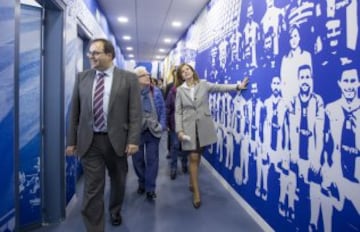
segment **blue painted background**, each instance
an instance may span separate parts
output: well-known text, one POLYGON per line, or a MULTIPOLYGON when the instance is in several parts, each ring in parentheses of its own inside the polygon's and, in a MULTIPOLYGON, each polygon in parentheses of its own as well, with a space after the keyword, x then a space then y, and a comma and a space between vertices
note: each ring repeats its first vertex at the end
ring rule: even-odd
POLYGON ((15 178, 14 165, 14 143, 13 139, 14 133, 14 66, 13 62, 15 50, 15 28, 14 3, 4 0, 0 0, 0 27, 7 33, 1 33, 0 36, 0 88, 0 132, 0 142, 1 156, 2 158, 0 164, 0 184, 1 188, 0 195, 0 231, 10 230, 11 232, 15 227, 15 191, 14 182, 15 178))
POLYGON ((251 78, 248 88, 240 97, 233 94, 210 94, 209 101, 218 135, 218 142, 206 150, 205 157, 243 199, 276 231, 360 231, 360 142, 359 55, 359 1, 350 1, 234 0, 212 0, 194 24, 198 31, 198 47, 194 50, 185 46, 193 36, 192 27, 173 53, 181 55, 180 61, 194 64, 199 76, 211 82, 224 83, 235 83, 246 77, 251 78), (239 134, 234 130, 240 124, 239 134))
POLYGON ((32 224, 41 223, 41 188, 40 184, 41 150, 40 117, 40 96, 41 50, 41 8, 21 5, 20 28, 20 51, 19 80, 19 171, 19 201, 20 206, 19 223, 21 227, 32 224), (33 41, 31 44, 27 41, 33 41))

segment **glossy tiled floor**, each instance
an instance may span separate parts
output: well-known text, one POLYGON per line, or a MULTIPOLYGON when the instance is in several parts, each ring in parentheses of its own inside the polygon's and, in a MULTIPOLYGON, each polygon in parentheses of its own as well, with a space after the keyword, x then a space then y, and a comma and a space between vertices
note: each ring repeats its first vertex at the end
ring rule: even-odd
MULTIPOLYGON (((146 200, 144 195, 139 195, 136 193, 137 183, 136 177, 132 167, 131 160, 129 158, 129 170, 125 200, 122 211, 123 220, 123 224, 117 227, 113 227, 110 222, 108 213, 106 211, 106 232, 118 231, 121 232, 218 232, 222 231, 229 232, 237 231, 242 232, 254 232, 263 231, 260 227, 245 211, 239 204, 211 173, 208 168, 203 165, 200 168, 200 183, 202 199, 202 206, 197 210, 193 208, 191 201, 192 196, 188 189, 188 184, 189 176, 180 172, 175 180, 170 180, 169 175, 168 161, 166 158, 166 153, 163 145, 161 145, 160 166, 157 182, 157 199, 153 203, 146 200)), ((77 187, 77 193, 68 206, 66 220, 59 224, 45 227, 35 230, 37 232, 81 232, 85 231, 80 214, 83 184, 81 178, 77 187)), ((107 184, 105 194, 106 204, 109 197, 109 187, 107 184)))

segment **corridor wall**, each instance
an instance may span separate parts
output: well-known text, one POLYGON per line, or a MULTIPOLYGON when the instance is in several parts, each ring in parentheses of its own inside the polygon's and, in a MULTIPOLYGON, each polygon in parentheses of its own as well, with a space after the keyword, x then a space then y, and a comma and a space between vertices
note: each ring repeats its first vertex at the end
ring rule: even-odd
POLYGON ((185 62, 194 65, 201 78, 214 83, 235 83, 248 76, 250 80, 248 89, 239 94, 235 93, 212 93, 209 97, 210 108, 214 119, 218 136, 217 143, 207 148, 203 156, 241 198, 276 231, 358 231, 360 227, 360 146, 359 53, 359 1, 227 0, 212 0, 198 17, 183 38, 172 51, 164 63, 170 66, 185 62))
POLYGON ((15 2, 4 0, 0 0, 0 27, 7 33, 0 33, 0 75, 1 79, 0 84, 0 132, 0 148, 1 152, 0 173, 0 187, 1 185, 0 197, 1 201, 0 206, 0 231, 4 231, 8 230, 13 231, 15 227, 15 187, 14 183, 15 179, 14 162, 15 157, 14 146, 15 116, 14 107, 14 81, 15 71, 14 67, 15 51, 15 2))
MULTIPOLYGON (((32 117, 39 119, 39 95, 33 96, 26 95, 35 86, 29 86, 26 80, 32 77, 33 68, 39 68, 39 60, 36 56, 36 64, 32 61, 33 56, 29 52, 36 43, 30 44, 20 41, 19 26, 31 35, 32 17, 25 18, 25 24, 21 26, 20 17, 20 1, 0 0, 0 27, 7 33, 0 33, 0 97, 0 105, 1 109, 0 116, 0 146, 2 157, 0 165, 0 231, 14 231, 25 224, 36 224, 45 217, 41 214, 47 211, 41 211, 42 203, 41 194, 43 190, 39 178, 41 174, 42 162, 38 157, 43 152, 38 150, 29 152, 38 156, 36 158, 24 155, 30 149, 39 149, 41 137, 37 130, 35 137, 33 128, 39 128, 38 122, 31 123, 32 117), (26 176, 25 172, 34 172, 35 178, 33 184, 27 185, 20 181, 22 177, 26 176), (35 110, 35 114, 28 115, 23 113, 25 109, 35 110), (25 72, 25 76, 19 77, 20 67, 25 72), (20 110, 19 106, 16 102, 23 105, 20 110), (22 212, 16 211, 22 206, 22 212), (19 83, 21 78, 25 78, 23 82, 19 83), (19 93, 24 95, 17 99, 19 93), (29 203, 37 204, 35 208, 29 203), (18 162, 21 156, 22 165, 18 162), (19 58, 24 58, 22 64, 19 58), (19 119, 26 119, 24 122, 19 119)), ((114 62, 120 67, 124 67, 124 59, 117 42, 107 24, 107 20, 99 8, 95 0, 89 1, 53 0, 60 6, 65 5, 64 49, 64 99, 64 120, 66 125, 69 112, 71 97, 76 74, 77 40, 79 25, 92 38, 102 37, 110 39, 115 45, 117 58, 114 62), (95 10, 95 14, 88 9, 95 10), (93 4, 89 8, 87 4, 93 4)), ((67 204, 76 192, 77 157, 66 158, 66 191, 67 204)), ((40 86, 36 85, 36 91, 38 95, 40 86)), ((52 220, 59 220, 63 218, 52 218, 52 220)), ((62 199, 53 199, 60 201, 62 199)))
POLYGON ((40 172, 42 135, 41 134, 41 112, 40 108, 41 102, 41 32, 42 8, 28 5, 21 5, 20 10, 19 49, 19 63, 18 94, 18 111, 19 115, 17 118, 19 131, 18 138, 19 142, 18 147, 17 171, 19 180, 18 200, 19 204, 19 223, 23 229, 29 225, 41 223, 41 181, 40 172), (30 43, 27 41, 35 41, 30 43))

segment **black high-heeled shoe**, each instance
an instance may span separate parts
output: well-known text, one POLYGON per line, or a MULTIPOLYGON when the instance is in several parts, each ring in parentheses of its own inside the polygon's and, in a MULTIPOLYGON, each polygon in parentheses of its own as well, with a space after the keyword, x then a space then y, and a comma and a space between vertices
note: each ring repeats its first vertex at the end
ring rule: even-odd
POLYGON ((200 200, 196 202, 193 201, 192 204, 193 202, 193 206, 196 210, 197 209, 201 206, 201 201, 200 200))

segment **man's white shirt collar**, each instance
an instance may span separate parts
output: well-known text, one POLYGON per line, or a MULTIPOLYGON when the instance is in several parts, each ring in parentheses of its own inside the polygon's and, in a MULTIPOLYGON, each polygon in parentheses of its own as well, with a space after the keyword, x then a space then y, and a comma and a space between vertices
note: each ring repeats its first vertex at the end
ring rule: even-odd
POLYGON ((113 65, 107 69, 103 71, 96 70, 96 75, 98 75, 100 73, 105 73, 107 77, 114 75, 113 74, 113 73, 115 66, 113 65))

